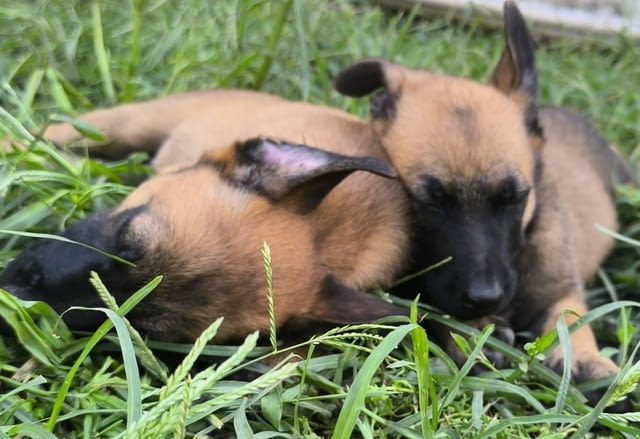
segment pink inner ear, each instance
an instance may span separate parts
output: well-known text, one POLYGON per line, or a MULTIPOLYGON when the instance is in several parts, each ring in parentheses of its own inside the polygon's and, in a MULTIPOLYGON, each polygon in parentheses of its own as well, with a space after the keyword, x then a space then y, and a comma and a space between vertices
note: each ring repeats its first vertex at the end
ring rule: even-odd
POLYGON ((300 146, 285 144, 278 144, 265 140, 262 144, 262 155, 263 163, 267 166, 273 166, 279 168, 283 168, 291 171, 310 172, 329 164, 329 160, 322 151, 313 150, 301 145, 300 146))

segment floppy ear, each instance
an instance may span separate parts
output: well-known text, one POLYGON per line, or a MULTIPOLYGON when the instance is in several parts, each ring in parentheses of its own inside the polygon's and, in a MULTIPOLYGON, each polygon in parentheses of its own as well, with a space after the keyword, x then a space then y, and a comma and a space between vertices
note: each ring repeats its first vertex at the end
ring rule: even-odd
POLYGON ((404 79, 403 67, 397 65, 381 59, 372 58, 362 60, 342 71, 334 80, 334 88, 339 92, 345 95, 355 97, 362 97, 370 94, 377 90, 382 90, 372 98, 371 107, 371 117, 390 119, 395 115, 395 102, 400 96, 404 79))
POLYGON ((541 134, 541 129, 538 122, 536 105, 537 89, 537 71, 535 63, 534 44, 528 31, 526 23, 516 4, 510 0, 504 2, 504 27, 506 46, 491 78, 492 85, 499 90, 517 100, 521 101, 525 109, 527 129, 534 134, 541 134))
POLYGON ((222 176, 234 185, 253 191, 273 201, 287 202, 303 214, 314 209, 331 190, 346 177, 355 171, 367 171, 384 177, 393 178, 397 176, 396 171, 386 162, 375 158, 346 156, 303 145, 278 142, 264 138, 256 138, 236 143, 226 150, 208 154, 202 160, 212 163, 219 168, 222 176))
POLYGON ((310 313, 298 315, 287 324, 287 330, 325 330, 338 325, 370 323, 385 317, 394 316, 409 316, 409 310, 389 303, 375 296, 347 287, 330 274, 325 279, 320 296, 314 308, 310 313))

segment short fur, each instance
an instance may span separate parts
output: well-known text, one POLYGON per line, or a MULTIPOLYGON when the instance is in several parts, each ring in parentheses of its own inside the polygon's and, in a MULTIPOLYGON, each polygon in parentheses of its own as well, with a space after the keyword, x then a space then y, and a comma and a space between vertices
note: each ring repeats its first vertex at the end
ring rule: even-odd
MULTIPOLYGON (((574 314, 565 314, 566 309, 585 314, 584 283, 591 279, 612 246, 612 239, 594 229, 596 223, 613 230, 618 227, 611 192, 613 174, 626 167, 592 126, 581 117, 562 109, 536 106, 537 80, 533 44, 523 19, 513 1, 506 1, 504 13, 506 46, 489 85, 402 67, 379 59, 366 59, 343 71, 334 82, 339 92, 358 97, 378 91, 372 101, 372 123, 410 195, 415 223, 413 241, 413 272, 451 256, 453 261, 412 281, 397 293, 411 296, 420 291, 422 299, 461 319, 476 319, 494 315, 498 321, 507 321, 515 331, 533 329, 537 336, 554 328, 561 315, 570 324, 578 319, 574 314)), ((610 359, 601 358, 591 329, 586 326, 572 334, 573 377, 579 381, 606 376, 619 370, 610 359)), ((556 348, 548 362, 561 367, 563 353, 556 348)), ((618 181, 628 180, 630 175, 623 175, 618 181)))
MULTIPOLYGON (((407 311, 357 290, 389 285, 403 266, 407 253, 407 198, 401 186, 391 178, 396 172, 386 163, 384 151, 367 124, 342 112, 253 92, 222 90, 178 95, 86 114, 81 118, 104 133, 107 143, 86 145, 95 153, 114 158, 142 149, 154 154, 153 163, 160 173, 137 188, 115 210, 98 213, 70 227, 64 235, 135 262, 133 269, 87 249, 55 241, 43 241, 19 255, 2 274, 0 285, 22 298, 49 301, 59 312, 72 305, 99 306, 99 300, 87 281, 91 269, 97 271, 120 303, 156 274, 165 276, 160 286, 128 316, 136 327, 154 339, 191 342, 218 316, 226 317, 215 342, 231 342, 253 331, 269 329, 266 282, 261 250, 264 241, 271 247, 277 325, 295 336, 320 324, 341 324, 367 322, 392 314, 403 314, 407 311), (260 138, 245 141, 258 135, 315 145, 323 150, 260 138)), ((51 125, 43 135, 58 144, 85 142, 69 124, 51 125)), ((93 329, 101 320, 99 313, 72 312, 65 315, 71 327, 93 329)))

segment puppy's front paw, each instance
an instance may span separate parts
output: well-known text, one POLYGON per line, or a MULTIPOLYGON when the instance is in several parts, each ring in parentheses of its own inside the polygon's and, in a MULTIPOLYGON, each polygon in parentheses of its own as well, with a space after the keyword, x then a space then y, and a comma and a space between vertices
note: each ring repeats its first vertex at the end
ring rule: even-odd
MULTIPOLYGON (((596 379, 603 378, 613 375, 619 372, 619 367, 610 359, 599 356, 598 353, 590 351, 576 351, 572 353, 572 361, 571 370, 573 380, 577 383, 581 383, 596 379)), ((564 354, 561 349, 557 348, 547 357, 547 364, 559 373, 562 373, 564 354)))
POLYGON ((572 365, 572 373, 575 381, 581 383, 595 379, 607 377, 618 373, 620 369, 613 361, 607 358, 604 358, 589 352, 584 353, 576 353, 576 358, 572 365))
MULTIPOLYGON (((620 372, 618 365, 611 360, 600 356, 596 352, 588 351, 579 351, 573 353, 571 372, 573 380, 578 384, 602 378, 612 377, 620 372)), ((556 349, 547 359, 547 364, 559 373, 562 373, 562 368, 564 355, 560 349, 556 349)), ((624 398, 607 407, 606 411, 611 412, 625 412, 631 410, 631 403, 628 398, 624 398)), ((589 392, 585 393, 589 404, 593 406, 598 403, 606 390, 606 386, 589 392)))

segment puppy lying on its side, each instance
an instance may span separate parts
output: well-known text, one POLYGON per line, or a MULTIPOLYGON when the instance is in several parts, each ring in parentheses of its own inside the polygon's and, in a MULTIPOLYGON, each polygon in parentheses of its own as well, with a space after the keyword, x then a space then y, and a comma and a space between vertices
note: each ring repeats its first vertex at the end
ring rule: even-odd
MULTIPOLYGON (((232 342, 257 329, 268 330, 267 293, 261 250, 264 241, 272 248, 276 319, 284 338, 319 326, 366 322, 407 311, 357 290, 390 284, 404 264, 407 252, 407 200, 401 186, 392 178, 396 172, 383 160, 385 156, 373 132, 360 120, 328 108, 293 102, 258 93, 226 90, 185 94, 89 113, 82 118, 102 131, 109 143, 91 150, 113 158, 140 149, 156 153, 153 164, 161 172, 134 190, 118 208, 93 215, 71 226, 62 235, 121 257, 137 264, 132 268, 82 247, 55 241, 40 241, 19 255, 1 275, 0 285, 20 298, 45 301, 61 312, 72 305, 97 306, 100 301, 88 282, 89 271, 96 270, 119 303, 155 276, 163 274, 164 282, 127 316, 135 327, 154 339, 169 341, 192 341, 217 317, 226 316, 215 342, 232 342), (267 136, 292 142, 307 142, 323 149, 270 140, 253 136, 267 136)), ((69 312, 64 317, 72 328, 93 329, 102 321, 101 313, 69 312)), ((61 145, 81 138, 68 124, 50 126, 43 136, 61 145)))
MULTIPOLYGON (((524 20, 514 2, 506 0, 504 8, 506 47, 489 85, 405 68, 379 59, 364 60, 343 71, 334 82, 338 91, 356 98, 380 90, 372 99, 372 123, 410 195, 415 225, 413 235, 413 272, 450 256, 453 261, 420 277, 397 293, 412 297, 420 291, 422 299, 463 320, 494 316, 509 323, 515 331, 532 330, 537 336, 555 328, 557 320, 564 315, 568 325, 578 318, 572 314, 564 314, 566 309, 585 314, 584 283, 592 278, 612 246, 612 239, 594 229, 596 223, 614 230, 618 227, 611 193, 613 176, 620 182, 632 180, 629 169, 586 120, 559 108, 540 108, 536 105, 537 81, 533 44, 524 20)), ((592 330, 585 326, 571 335, 573 379, 580 381, 606 376, 619 370, 611 360, 600 357, 592 330)), ((556 348, 548 361, 561 368, 562 351, 556 348)))

